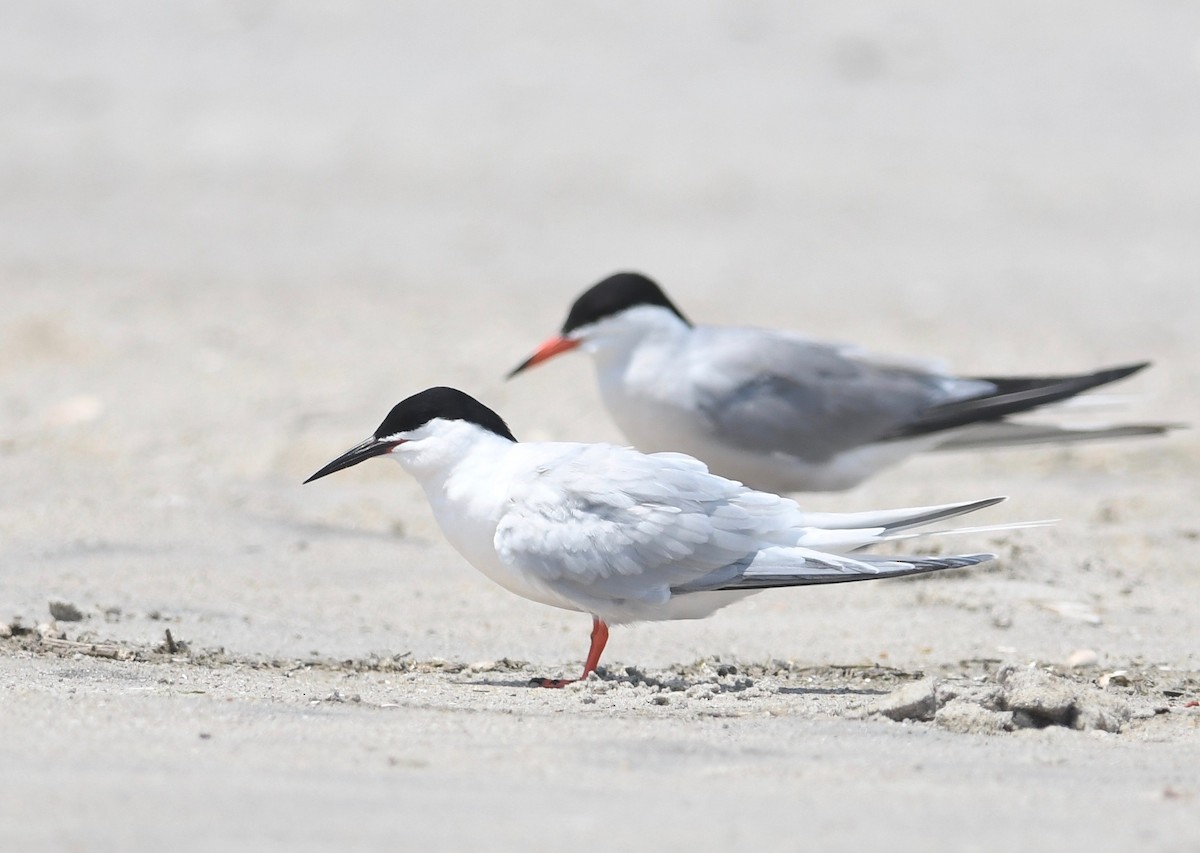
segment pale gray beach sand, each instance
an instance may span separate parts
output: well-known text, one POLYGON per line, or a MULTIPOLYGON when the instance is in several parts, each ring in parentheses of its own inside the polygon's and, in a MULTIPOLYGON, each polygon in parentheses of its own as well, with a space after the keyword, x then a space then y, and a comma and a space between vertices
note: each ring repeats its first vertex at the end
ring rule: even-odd
POLYGON ((1160 440, 914 460, 848 494, 804 497, 814 509, 897 506, 1010 494, 978 523, 1057 517, 1055 527, 937 541, 929 547, 998 551, 996 564, 926 579, 767 593, 703 621, 614 629, 601 679, 556 692, 527 688, 530 677, 576 673, 587 646, 588 617, 533 605, 491 585, 443 543, 417 486, 393 464, 368 464, 301 488, 304 477, 373 430, 394 402, 433 383, 459 386, 505 414, 518 437, 617 441, 583 357, 565 358, 507 384, 501 376, 561 323, 571 299, 598 278, 625 267, 653 274, 695 320, 783 326, 888 352, 939 355, 967 373, 1074 371, 1149 359, 1154 367, 1113 390, 1117 406, 1079 417, 1200 423, 1200 6, 1184 3, 797 4, 261 3, 4 3, 0 45, 0 622, 0 730, 0 850, 600 849, 1200 850, 1200 448, 1193 429, 1160 440))

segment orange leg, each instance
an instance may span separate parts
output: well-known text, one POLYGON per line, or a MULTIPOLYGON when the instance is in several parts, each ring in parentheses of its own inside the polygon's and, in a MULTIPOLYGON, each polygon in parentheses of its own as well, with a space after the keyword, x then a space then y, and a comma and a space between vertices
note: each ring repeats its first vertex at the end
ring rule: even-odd
POLYGON ((560 688, 579 680, 584 680, 596 669, 608 639, 609 633, 607 624, 594 616, 589 651, 585 663, 584 669, 579 679, 545 679, 540 682, 540 686, 548 688, 560 688))

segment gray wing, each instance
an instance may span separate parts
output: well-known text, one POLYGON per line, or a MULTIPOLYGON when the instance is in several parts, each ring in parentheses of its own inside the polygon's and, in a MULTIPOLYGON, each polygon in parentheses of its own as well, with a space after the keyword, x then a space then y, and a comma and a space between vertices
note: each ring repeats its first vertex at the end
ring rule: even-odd
POLYGON ((841 452, 895 435, 931 408, 945 402, 985 392, 990 385, 916 367, 877 361, 846 347, 811 341, 784 332, 704 326, 694 338, 697 353, 706 354, 691 360, 690 377, 696 390, 696 403, 710 432, 727 443, 750 450, 785 453, 813 462, 825 462, 841 452))
MULTIPOLYGON (((650 605, 665 604, 674 589, 696 585, 715 572, 724 578, 736 577, 766 545, 794 538, 800 507, 785 498, 756 492, 714 475, 693 458, 675 454, 646 455, 607 445, 580 446, 575 455, 538 469, 536 477, 513 490, 507 511, 499 521, 494 543, 501 560, 538 579, 544 585, 593 613, 630 600, 650 605)), ((813 567, 826 559, 813 551, 813 567)))

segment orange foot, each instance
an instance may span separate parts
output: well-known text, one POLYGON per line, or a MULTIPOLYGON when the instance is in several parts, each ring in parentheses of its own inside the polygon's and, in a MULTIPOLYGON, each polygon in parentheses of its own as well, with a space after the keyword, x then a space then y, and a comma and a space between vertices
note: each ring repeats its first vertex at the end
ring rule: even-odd
POLYGON ((560 689, 569 684, 586 679, 595 670, 608 639, 608 625, 594 616, 589 651, 582 674, 578 679, 534 679, 531 684, 544 688, 560 689))

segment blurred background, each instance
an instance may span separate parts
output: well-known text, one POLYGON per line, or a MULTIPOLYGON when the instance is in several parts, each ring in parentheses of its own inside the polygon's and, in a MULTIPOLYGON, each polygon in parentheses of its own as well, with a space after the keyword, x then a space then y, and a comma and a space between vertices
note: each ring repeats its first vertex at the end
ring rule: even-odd
MULTIPOLYGON (((576 294, 616 269, 638 269, 656 278, 693 319, 787 327, 884 351, 942 356, 966 373, 1071 371, 1152 358, 1123 419, 1197 422, 1200 369, 1200 5, 1188 2, 941 3, 633 2, 72 2, 0 3, 0 545, 0 617, 42 618, 48 594, 117 615, 105 631, 159 632, 138 614, 173 613, 193 639, 261 651, 392 649, 465 656, 451 617, 513 607, 444 548, 415 486, 382 464, 299 490, 299 480, 371 431, 395 401, 430 384, 456 384, 499 409, 522 437, 620 440, 601 408, 584 359, 562 359, 509 385, 500 377, 558 327, 576 294), (444 583, 446 627, 384 617, 431 584, 444 583), (426 573, 420 583, 396 568, 397 559, 426 573), (362 613, 347 637, 346 608, 362 613)), ((1139 566, 1174 565, 1195 504, 1200 452, 1188 436, 1115 448, 921 461, 847 495, 808 501, 833 508, 963 498, 1009 489, 1023 498, 1011 515, 1116 519, 1123 529, 1101 543, 1086 525, 1044 534, 1067 577, 1099 553, 1139 566)), ((502 649, 481 633, 479 654, 531 653, 518 635, 502 649)))

